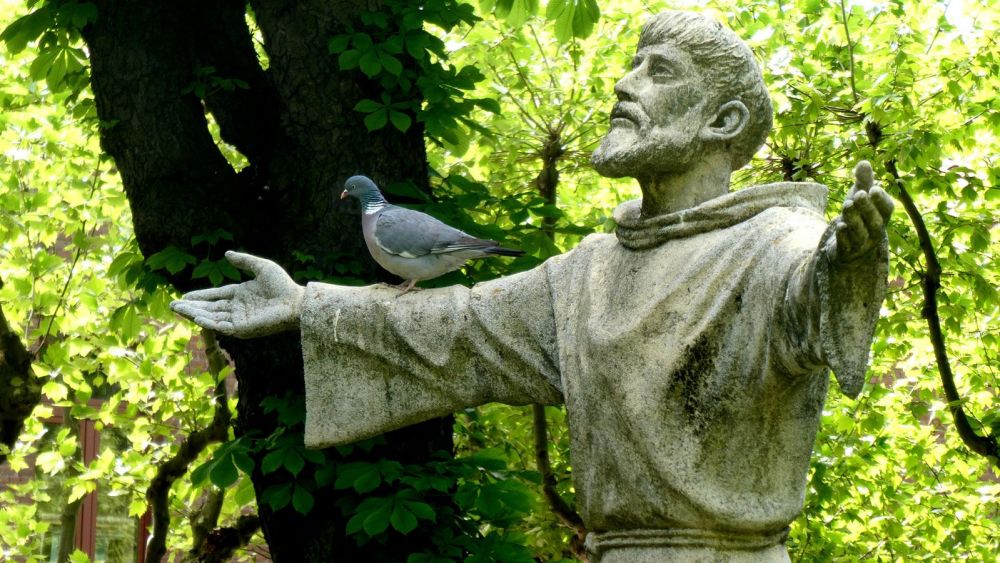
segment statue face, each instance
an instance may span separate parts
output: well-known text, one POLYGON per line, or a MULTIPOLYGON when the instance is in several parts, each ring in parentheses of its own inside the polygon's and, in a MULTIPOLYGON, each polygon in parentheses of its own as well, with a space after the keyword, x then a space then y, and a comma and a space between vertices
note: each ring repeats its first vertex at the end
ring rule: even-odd
POLYGON ((700 71, 686 52, 668 43, 645 46, 636 53, 631 71, 616 84, 615 92, 619 100, 612 111, 609 131, 591 158, 596 170, 603 175, 613 177, 643 177, 683 171, 700 152, 703 144, 697 136, 706 123, 704 112, 707 100, 700 71))

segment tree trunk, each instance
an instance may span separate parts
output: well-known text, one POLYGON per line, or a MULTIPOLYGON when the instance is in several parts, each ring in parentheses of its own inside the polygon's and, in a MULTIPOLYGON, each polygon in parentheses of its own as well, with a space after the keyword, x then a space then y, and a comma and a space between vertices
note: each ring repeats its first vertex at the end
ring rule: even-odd
MULTIPOLYGON (((349 175, 364 173, 381 185, 408 180, 427 190, 427 168, 422 129, 417 123, 405 134, 390 128, 368 134, 354 106, 364 97, 378 98, 378 86, 356 71, 342 72, 326 48, 330 36, 343 32, 362 7, 356 3, 321 0, 297 2, 251 1, 269 59, 264 71, 254 51, 243 2, 218 0, 169 2, 97 0, 98 19, 82 32, 91 53, 92 84, 102 128, 102 146, 117 163, 131 207, 137 240, 145 256, 173 245, 192 254, 190 237, 223 229, 234 235, 233 247, 273 259, 291 272, 296 268, 296 252, 315 257, 311 266, 330 273, 344 259, 360 261, 366 280, 381 275, 364 249, 356 206, 342 204, 334 198, 349 175), (208 132, 206 109, 219 124, 223 139, 247 157, 250 166, 237 173, 225 160, 208 132), (248 88, 207 88, 202 101, 190 90, 195 81, 204 80, 207 66, 218 78, 242 80, 248 88)), ((260 505, 261 525, 275 562, 399 560, 409 551, 430 546, 418 531, 382 546, 357 547, 355 540, 345 538, 335 490, 318 491, 314 510, 303 517, 289 507, 277 512, 260 505)), ((260 405, 264 397, 304 393, 299 335, 291 333, 250 341, 223 339, 222 344, 234 360, 239 386, 237 433, 269 435, 277 426, 273 414, 265 414, 260 405)), ((441 419, 389 435, 387 447, 407 461, 425 460, 431 451, 451 449, 451 419, 441 419)), ((169 280, 181 291, 202 285, 187 269, 169 280)), ((282 478, 276 473, 264 477, 257 469, 253 478, 259 499, 264 488, 282 478)), ((221 258, 222 247, 211 258, 221 258)))
POLYGON ((0 464, 7 460, 7 453, 14 445, 23 427, 24 420, 29 416, 41 398, 41 382, 34 374, 31 367, 32 359, 18 335, 10 329, 1 306, 0 309, 0 446, 0 464))

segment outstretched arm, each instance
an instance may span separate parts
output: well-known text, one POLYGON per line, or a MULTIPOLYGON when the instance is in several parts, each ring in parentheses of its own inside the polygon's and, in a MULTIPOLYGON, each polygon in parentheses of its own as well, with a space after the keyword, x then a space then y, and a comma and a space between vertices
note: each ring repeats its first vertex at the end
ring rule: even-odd
POLYGON ((791 375, 811 373, 824 366, 832 369, 844 393, 852 397, 857 395, 863 386, 872 336, 885 291, 888 253, 885 227, 893 210, 893 204, 886 191, 873 186, 873 173, 869 163, 863 160, 854 168, 855 183, 844 202, 841 214, 833 219, 814 252, 791 273, 779 311, 780 337, 775 340, 777 356, 791 375))
POLYGON ((253 338, 290 330, 297 330, 299 326, 304 288, 296 284, 280 266, 269 260, 247 254, 230 251, 226 253, 227 260, 236 267, 254 274, 255 278, 246 282, 190 292, 171 304, 172 310, 190 319, 202 327, 227 335, 242 338, 253 338))
POLYGON ((308 284, 302 306, 301 327, 306 389, 306 446, 321 447, 346 443, 488 402, 554 404, 562 401, 556 346, 555 321, 545 266, 478 285, 471 289, 460 286, 425 290, 400 296, 398 290, 385 287, 345 287, 316 283, 308 284))

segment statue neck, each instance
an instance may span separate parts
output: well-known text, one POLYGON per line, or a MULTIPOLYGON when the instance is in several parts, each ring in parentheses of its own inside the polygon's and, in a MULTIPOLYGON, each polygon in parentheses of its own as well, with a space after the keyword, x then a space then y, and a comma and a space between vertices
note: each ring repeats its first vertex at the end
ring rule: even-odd
POLYGON ((729 156, 720 152, 703 157, 684 172, 665 174, 655 177, 639 178, 642 195, 641 217, 648 218, 668 214, 694 207, 704 202, 728 193, 732 170, 729 161, 729 156))

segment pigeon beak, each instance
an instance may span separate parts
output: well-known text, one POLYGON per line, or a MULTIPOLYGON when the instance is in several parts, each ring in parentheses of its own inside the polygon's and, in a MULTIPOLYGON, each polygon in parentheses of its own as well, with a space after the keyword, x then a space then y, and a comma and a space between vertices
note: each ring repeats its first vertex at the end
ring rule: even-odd
POLYGON ((349 195, 347 190, 346 189, 340 194, 340 198, 341 200, 347 198, 348 196, 349 195))

